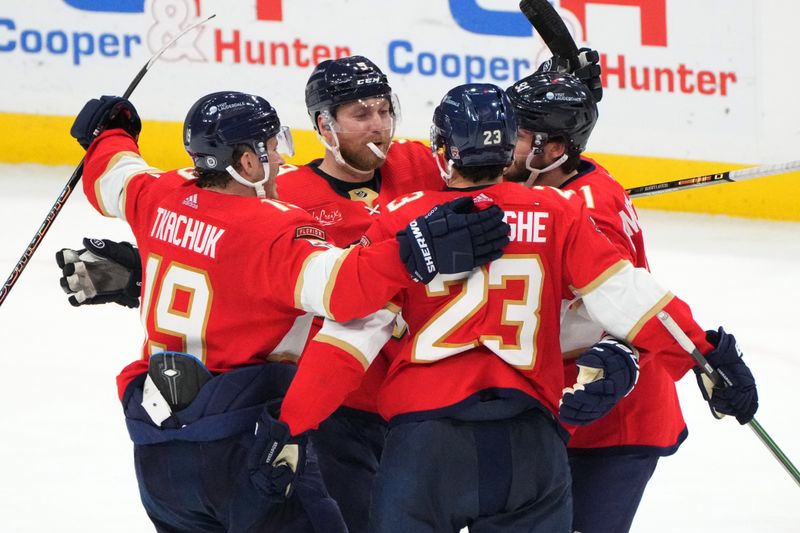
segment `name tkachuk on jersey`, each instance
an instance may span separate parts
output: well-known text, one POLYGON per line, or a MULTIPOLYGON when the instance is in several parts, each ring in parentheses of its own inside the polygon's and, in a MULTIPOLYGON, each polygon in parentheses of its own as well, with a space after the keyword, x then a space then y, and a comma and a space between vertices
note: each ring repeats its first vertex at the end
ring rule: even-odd
MULTIPOLYGON (((211 224, 159 207, 156 213, 156 217, 150 233, 151 237, 212 258, 216 258, 216 244, 226 231, 211 224)), ((197 196, 195 193, 195 201, 197 196)))

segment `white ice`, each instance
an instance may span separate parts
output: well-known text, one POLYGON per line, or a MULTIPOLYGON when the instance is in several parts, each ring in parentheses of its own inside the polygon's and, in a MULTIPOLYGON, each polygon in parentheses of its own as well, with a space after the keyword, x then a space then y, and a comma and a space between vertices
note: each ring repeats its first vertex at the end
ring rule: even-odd
MULTIPOLYGON (((79 189, 72 195, 0 310, 0 356, 3 370, 0 393, 0 532, 137 532, 153 530, 139 502, 132 462, 132 450, 116 395, 115 376, 123 366, 137 357, 141 338, 137 312, 112 305, 73 309, 59 287, 54 252, 63 247, 78 247, 83 236, 131 238, 125 223, 96 215, 79 189)), ((641 215, 654 274, 667 286, 691 304, 699 322, 709 329, 721 324, 737 335, 758 383, 761 403, 757 419, 796 464, 800 465, 800 344, 797 302, 800 297, 800 224, 642 211, 641 215)), ((740 427, 733 419, 713 420, 690 375, 678 384, 691 435, 675 456, 662 459, 648 487, 633 527, 633 532, 702 532, 707 533, 800 532, 800 490, 748 427, 740 427)), ((11 271, 72 172, 71 168, 0 164, 0 282, 11 271)))

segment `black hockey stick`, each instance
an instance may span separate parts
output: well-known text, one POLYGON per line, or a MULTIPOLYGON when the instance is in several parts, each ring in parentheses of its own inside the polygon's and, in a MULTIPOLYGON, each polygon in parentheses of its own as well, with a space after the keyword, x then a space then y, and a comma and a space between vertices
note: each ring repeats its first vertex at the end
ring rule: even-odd
MULTIPOLYGON (((0 306, 4 302, 8 294, 19 278, 33 254, 39 246, 50 227, 81 178, 84 164, 83 157, 63 189, 11 273, 0 290, 0 306)), ((130 96, 147 72, 164 52, 186 33, 203 24, 216 16, 213 15, 188 27, 157 51, 139 71, 122 96, 125 100, 130 96)), ((101 132, 96 131, 95 136, 101 132)))
POLYGON ((626 189, 627 194, 632 198, 641 197, 711 185, 719 183, 734 182, 792 172, 800 170, 800 160, 785 163, 760 166, 694 177, 626 189))
POLYGON ((579 66, 577 45, 560 16, 550 3, 546 0, 521 0, 519 8, 542 38, 552 53, 568 60, 569 64, 568 71, 572 71, 579 66))
MULTIPOLYGON (((712 367, 691 340, 666 311, 661 311, 656 315, 665 327, 683 349, 688 352, 704 373, 715 385, 732 386, 731 380, 725 375, 712 367)), ((755 417, 747 423, 761 441, 781 464, 788 474, 800 485, 800 472, 775 442, 757 421, 755 417)))

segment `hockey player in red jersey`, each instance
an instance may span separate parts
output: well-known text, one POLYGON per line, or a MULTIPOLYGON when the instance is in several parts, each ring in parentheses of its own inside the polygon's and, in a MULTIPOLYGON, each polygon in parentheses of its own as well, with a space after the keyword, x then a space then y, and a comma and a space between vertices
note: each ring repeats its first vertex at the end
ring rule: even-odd
MULTIPOLYGON (((414 284, 414 274, 424 268, 465 271, 499 256, 503 240, 502 211, 461 214, 444 205, 444 216, 421 217, 416 223, 447 228, 423 242, 387 242, 374 249, 359 247, 342 250, 325 242, 325 231, 303 210, 275 199, 275 176, 282 160, 277 150, 280 140, 291 141, 273 109, 263 97, 225 91, 203 97, 190 109, 184 127, 184 141, 196 167, 165 172, 146 165, 135 143, 142 125, 131 102, 114 96, 88 101, 76 119, 71 132, 87 150, 83 180, 86 197, 100 213, 126 220, 137 239, 144 269, 142 285, 142 320, 147 334, 142 357, 124 369, 117 380, 129 431, 135 446, 135 461, 143 505, 159 531, 344 531, 340 513, 323 488, 312 454, 306 462, 303 439, 290 440, 287 427, 271 417, 294 372, 294 366, 270 361, 298 356, 309 328, 305 312, 348 320, 380 308, 399 288, 414 284), (427 255, 423 263, 415 260, 423 250, 427 255)), ((64 287, 71 292, 75 276, 88 275, 94 257, 90 250, 64 250, 56 257, 65 274, 64 287)), ((93 250, 102 250, 104 241, 90 243, 93 250)))
MULTIPOLYGON (((684 357, 673 359, 658 356, 643 364, 636 388, 604 417, 586 426, 574 427, 568 447, 573 482, 574 512, 573 530, 588 533, 623 533, 628 531, 643 493, 660 457, 673 454, 687 436, 687 429, 681 411, 674 382, 692 366, 692 361, 684 357)), ((598 163, 581 155, 598 117, 596 104, 588 89, 577 79, 568 74, 544 71, 538 72, 515 83, 506 91, 517 115, 519 129, 515 162, 506 172, 506 180, 523 182, 528 186, 551 186, 583 200, 592 219, 615 246, 619 253, 637 267, 648 269, 642 231, 633 205, 622 187, 598 163)), ((580 300, 572 299, 565 302, 564 318, 562 322, 561 348, 568 362, 565 366, 565 382, 573 381, 577 373, 575 358, 604 335, 603 328, 590 321, 580 300)))
MULTIPOLYGON (((306 106, 314 128, 326 150, 323 158, 298 167, 285 166, 277 180, 279 198, 307 210, 325 230, 330 243, 344 247, 359 240, 373 221, 395 197, 421 189, 439 190, 444 186, 428 147, 417 141, 393 140, 395 125, 400 119, 400 106, 383 72, 365 56, 352 56, 321 62, 310 75, 305 91, 306 106)), ((320 467, 328 490, 339 505, 351 533, 366 532, 372 480, 378 467, 386 432, 386 423, 377 413, 377 392, 388 365, 386 357, 382 354, 370 368, 360 387, 345 400, 342 407, 311 436, 319 457, 320 467)), ((385 351, 397 350, 402 339, 395 339, 386 344, 385 351)), ((312 326, 312 336, 321 327, 322 319, 318 317, 312 326)), ((405 330, 398 327, 397 337, 405 330)))
MULTIPOLYGON (((595 227, 582 202, 551 188, 524 189, 513 183, 499 183, 503 169, 511 162, 516 132, 508 101, 500 89, 490 85, 467 85, 451 90, 434 113, 435 147, 444 150, 452 189, 441 193, 418 192, 393 200, 362 242, 379 243, 398 232, 409 243, 420 235, 411 228, 403 230, 409 219, 432 209, 441 200, 469 193, 477 203, 502 205, 513 231, 504 257, 466 276, 435 276, 427 287, 415 286, 403 291, 396 300, 413 336, 394 357, 380 393, 379 411, 391 424, 374 491, 370 518, 373 531, 457 531, 463 527, 485 527, 507 531, 568 531, 572 521, 569 473, 565 450, 556 420, 564 382, 558 333, 562 300, 580 295, 591 316, 608 331, 635 344, 646 354, 655 346, 668 346, 674 355, 688 358, 654 316, 659 309, 668 310, 705 354, 713 351, 685 304, 657 285, 645 269, 635 269, 595 227)), ((295 435, 316 427, 356 388, 380 346, 391 335, 392 309, 387 308, 367 318, 346 324, 327 323, 304 352, 304 361, 286 397, 281 416, 295 435)), ((634 352, 615 348, 592 350, 580 359, 586 367, 603 370, 592 377, 583 376, 563 401, 571 416, 580 416, 586 392, 598 387, 615 401, 631 390, 637 373, 634 352)))

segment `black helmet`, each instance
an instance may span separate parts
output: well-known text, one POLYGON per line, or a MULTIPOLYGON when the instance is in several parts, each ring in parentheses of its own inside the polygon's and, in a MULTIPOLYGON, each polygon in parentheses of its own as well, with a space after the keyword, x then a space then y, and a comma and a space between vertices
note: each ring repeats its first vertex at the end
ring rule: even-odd
POLYGON ((452 161, 455 168, 511 164, 516 140, 516 122, 512 106, 503 90, 495 85, 472 83, 458 86, 448 91, 434 112, 431 133, 431 145, 434 153, 440 148, 445 149, 445 157, 452 161))
POLYGON ((516 113, 518 126, 535 132, 547 134, 548 138, 560 136, 565 137, 568 155, 578 155, 586 149, 587 142, 598 118, 596 102, 587 88, 580 80, 571 74, 550 71, 535 73, 520 80, 507 89, 506 93, 516 113))
POLYGON ((392 91, 383 72, 371 61, 363 56, 351 56, 332 60, 326 60, 317 65, 306 84, 305 99, 307 110, 316 131, 317 129, 317 116, 324 111, 332 112, 334 107, 343 103, 364 98, 382 95, 391 95, 392 91))
POLYGON ((225 170, 229 165, 233 165, 233 153, 236 145, 245 144, 250 146, 263 162, 266 162, 266 143, 269 138, 274 137, 286 129, 281 127, 277 112, 264 98, 239 92, 225 91, 210 94, 199 99, 190 109, 184 123, 184 146, 198 168, 213 170, 225 170))

